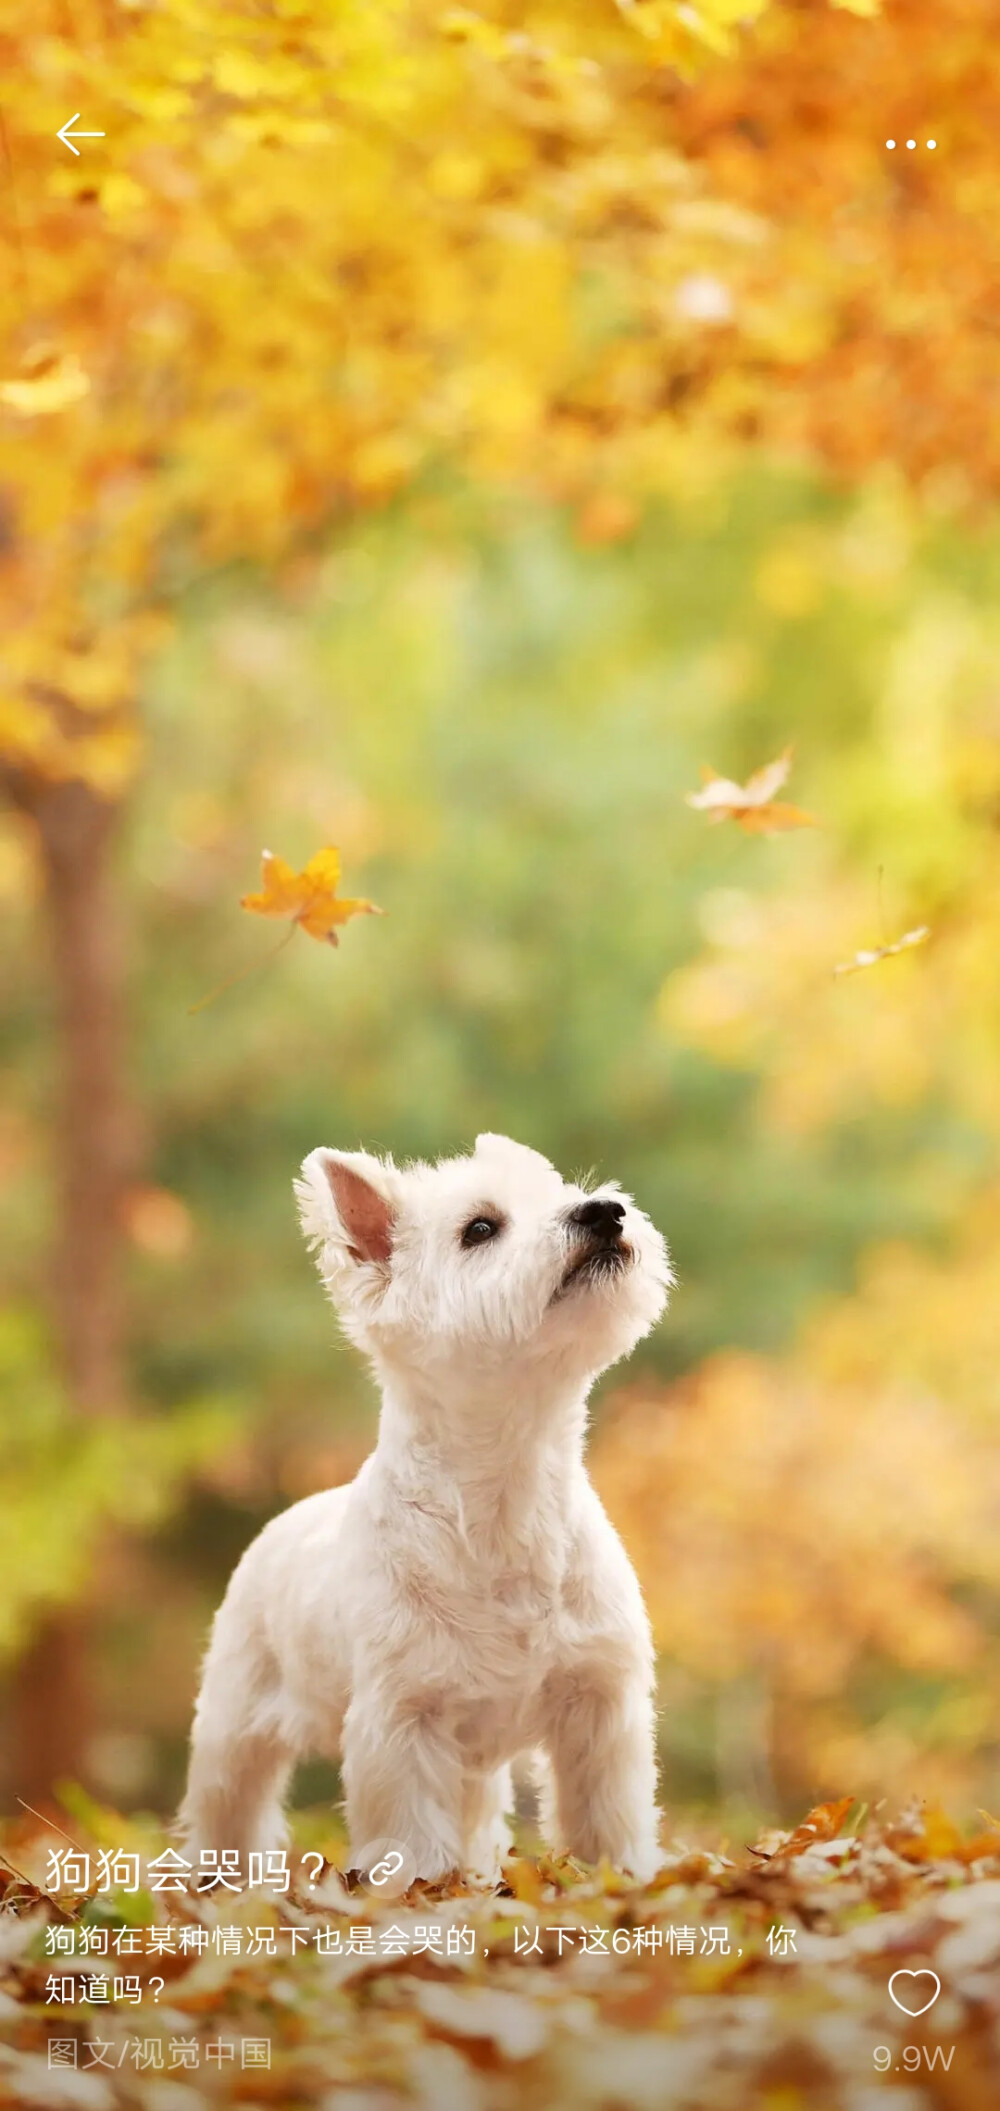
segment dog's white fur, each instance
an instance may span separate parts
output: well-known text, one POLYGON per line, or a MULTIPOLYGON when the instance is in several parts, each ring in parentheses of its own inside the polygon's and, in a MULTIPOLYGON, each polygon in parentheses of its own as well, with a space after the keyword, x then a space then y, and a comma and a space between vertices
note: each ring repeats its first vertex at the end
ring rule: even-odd
POLYGON ((271 1850, 286 1838, 281 1799, 293 1762, 309 1753, 341 1757, 352 1857, 376 1840, 408 1847, 418 1876, 431 1881, 459 1866, 492 1881, 509 1846, 510 1761, 540 1747, 542 1828, 552 1845, 592 1862, 602 1857, 646 1880, 657 1867, 652 1640, 637 1578, 589 1480, 583 1460, 587 1395, 597 1374, 633 1348, 660 1316, 672 1277, 664 1241, 643 1213, 616 1188, 567 1185, 541 1154, 500 1136, 480 1136, 472 1156, 401 1168, 366 1154, 313 1150, 296 1185, 304 1229, 346 1333, 369 1356, 383 1391, 377 1445, 352 1483, 307 1497, 270 1522, 243 1554, 214 1623, 195 1714, 188 1785, 178 1824, 189 1849, 271 1850), (590 1255, 600 1234, 567 1223, 572 1208, 603 1199, 622 1203, 620 1262, 590 1255), (460 1235, 478 1217, 502 1223, 496 1237, 467 1249, 460 1235))

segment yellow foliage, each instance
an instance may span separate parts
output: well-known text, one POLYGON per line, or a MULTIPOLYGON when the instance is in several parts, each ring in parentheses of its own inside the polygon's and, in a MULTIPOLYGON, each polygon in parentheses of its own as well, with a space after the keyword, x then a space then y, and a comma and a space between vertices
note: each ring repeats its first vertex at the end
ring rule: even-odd
MULTIPOLYGON (((640 507, 647 492, 704 490, 753 436, 815 450, 855 476, 890 457, 914 478, 995 490, 1000 472, 993 394, 996 235, 991 172, 973 142, 995 136, 1000 107, 984 26, 957 1, 910 0, 878 20, 873 0, 790 9, 780 0, 626 0, 585 11, 564 0, 512 12, 501 0, 438 11, 419 0, 378 7, 287 0, 267 12, 239 0, 221 17, 207 0, 93 13, 83 40, 55 0, 43 0, 6 40, 7 71, 21 83, 8 138, 17 209, 0 223, 0 420, 3 503, 19 527, 0 556, 0 588, 11 627, 38 632, 42 686, 55 686, 53 612, 71 602, 91 626, 172 597, 179 577, 235 558, 272 565, 316 525, 384 499, 445 458, 585 509, 599 489, 640 507), (883 135, 906 79, 908 107, 938 109, 943 78, 969 138, 942 137, 932 171, 917 157, 887 156, 883 135), (62 101, 95 133, 72 160, 54 135, 62 101)), ((780 617, 803 616, 824 590, 814 551, 779 545, 763 560, 757 591, 780 617)), ((59 765, 118 778, 99 762, 100 736, 66 722, 59 765)), ((47 738, 17 748, 47 768, 47 738)))
POLYGON ((59 353, 47 349, 25 355, 21 374, 0 382, 0 401, 25 418, 51 415, 67 409, 88 393, 90 382, 75 351, 59 353))
POLYGON ((992 1190, 970 1214, 955 1254, 941 1263, 901 1245, 873 1252, 858 1293, 818 1316, 787 1363, 732 1352, 714 1356, 692 1375, 669 1389, 627 1389, 611 1404, 594 1446, 592 1465, 598 1487, 638 1564, 659 1645, 668 1660, 719 1684, 751 1673, 760 1679, 774 1709, 788 1712, 803 1771, 853 1769, 853 1778, 871 1786, 912 1770, 915 1754, 906 1743, 894 1754, 891 1729, 861 1737, 851 1723, 845 1688, 865 1662, 888 1663, 924 1677, 970 1678, 963 1703, 942 1707, 940 1744, 954 1756, 995 1736, 999 1726, 987 1604, 1000 1588, 1000 1397, 996 1384, 1000 1290, 1000 1191, 992 1190))
MULTIPOLYGON (((55 0, 42 0, 4 49, 20 92, 9 119, 11 173, 19 205, 0 223, 0 421, 3 505, 18 525, 0 557, 0 588, 12 636, 34 638, 32 671, 0 661, 0 683, 30 711, 49 690, 66 697, 58 731, 18 732, 9 751, 20 767, 84 774, 110 790, 127 774, 119 731, 78 722, 88 697, 63 690, 63 609, 74 608, 86 635, 172 599, 179 578, 234 558, 274 565, 304 533, 348 508, 381 502, 442 457, 456 456, 477 476, 517 478, 579 506, 600 486, 630 496, 714 474, 718 455, 755 415, 764 360, 811 357, 790 319, 802 303, 773 270, 769 218, 716 194, 684 152, 676 117, 649 85, 693 74, 711 52, 741 53, 760 0, 702 0, 686 8, 649 0, 581 12, 566 0, 511 15, 502 0, 437 12, 422 0, 330 10, 308 0, 264 11, 240 0, 223 17, 205 0, 176 9, 124 8, 89 17, 84 41, 55 0), (62 100, 92 133, 73 158, 54 135, 62 100), (675 379, 682 385, 683 416, 670 409, 675 379)), ((826 343, 825 308, 807 293, 810 332, 826 343)), ((134 653, 122 685, 131 704, 141 679, 143 654, 134 653)))
POLYGON ((890 1386, 874 1397, 868 1388, 820 1385, 808 1370, 728 1353, 714 1358, 670 1393, 626 1393, 599 1436, 593 1460, 596 1482, 637 1561, 660 1645, 670 1657, 722 1680, 755 1663, 782 1689, 810 1696, 836 1695, 861 1653, 874 1650, 914 1670, 969 1665, 982 1641, 974 1621, 947 1593, 954 1577, 1000 1579, 1000 1559, 992 1524, 1000 1483, 988 1446, 955 1448, 948 1409, 890 1386))

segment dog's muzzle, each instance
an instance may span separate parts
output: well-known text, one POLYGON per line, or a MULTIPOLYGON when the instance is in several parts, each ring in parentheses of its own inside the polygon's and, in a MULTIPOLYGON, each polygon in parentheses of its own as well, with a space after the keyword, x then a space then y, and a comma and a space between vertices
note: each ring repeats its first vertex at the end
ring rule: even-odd
POLYGON ((571 1210, 565 1220, 567 1230, 580 1242, 556 1294, 561 1297, 574 1283, 606 1280, 624 1271, 634 1260, 633 1249, 621 1234, 626 1207, 614 1198, 594 1197, 571 1210))

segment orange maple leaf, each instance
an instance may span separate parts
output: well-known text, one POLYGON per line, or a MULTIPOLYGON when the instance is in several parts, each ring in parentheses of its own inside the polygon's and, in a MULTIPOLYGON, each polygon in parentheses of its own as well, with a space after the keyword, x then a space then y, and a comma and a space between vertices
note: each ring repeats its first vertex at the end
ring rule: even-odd
POLYGON ((686 795, 688 805, 707 813, 712 823, 731 818, 749 832, 771 833, 818 824, 815 816, 791 804, 775 800, 774 795, 786 781, 791 763, 791 749, 787 749, 783 754, 751 775, 745 785, 721 777, 709 768, 702 769, 703 785, 700 791, 686 795))
POLYGON ((300 873, 295 873, 285 860, 265 850, 262 856, 262 892, 241 897, 241 907, 260 915, 288 919, 314 938, 335 945, 339 943, 337 928, 358 914, 383 914, 382 910, 366 899, 341 898, 336 893, 341 867, 339 852, 334 846, 326 846, 314 855, 300 873))
POLYGON ((792 1859, 816 1844, 829 1842, 839 1837, 843 1824, 856 1799, 852 1795, 814 1806, 794 1830, 785 1838, 769 1859, 774 1862, 792 1859))

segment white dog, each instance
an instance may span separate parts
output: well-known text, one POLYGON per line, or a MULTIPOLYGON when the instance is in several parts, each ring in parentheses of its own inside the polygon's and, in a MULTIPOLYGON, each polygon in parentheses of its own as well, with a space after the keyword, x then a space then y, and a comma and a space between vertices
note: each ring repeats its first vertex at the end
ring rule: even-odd
POLYGON ((408 1851, 415 1875, 431 1881, 460 1866, 492 1882, 510 1845, 511 1760, 540 1747, 542 1826, 552 1845, 592 1862, 602 1857, 646 1880, 658 1865, 651 1633, 636 1577, 583 1464, 587 1395, 597 1374, 630 1350, 660 1316, 672 1278, 665 1244, 649 1221, 618 1188, 566 1185, 545 1157, 502 1136, 482 1135, 472 1156, 401 1168, 363 1153, 313 1150, 296 1185, 304 1228, 346 1333, 369 1356, 383 1392, 377 1445, 352 1483, 304 1499, 270 1522, 242 1556, 214 1623, 196 1709, 188 1786, 179 1821, 188 1849, 269 1850, 285 1839, 281 1800, 293 1762, 311 1752, 341 1759, 353 1864, 364 1869, 387 1841, 408 1851))

